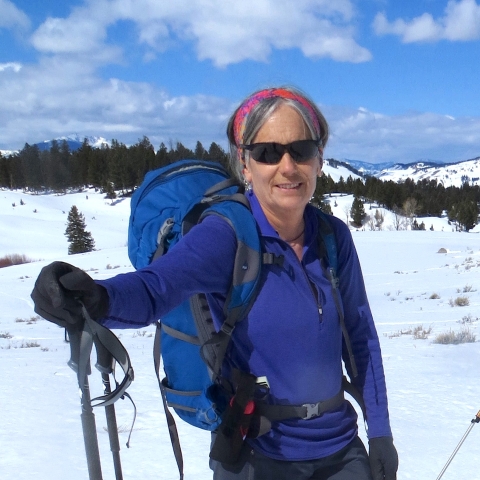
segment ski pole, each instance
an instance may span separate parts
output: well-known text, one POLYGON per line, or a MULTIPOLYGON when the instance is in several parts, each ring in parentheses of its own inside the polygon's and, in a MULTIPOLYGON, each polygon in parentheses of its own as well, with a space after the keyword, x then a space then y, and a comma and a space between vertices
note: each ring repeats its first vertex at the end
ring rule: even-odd
MULTIPOLYGON (((123 477, 120 458, 120 447, 114 403, 105 405, 105 410, 110 447, 112 453, 115 475, 115 480, 123 480, 123 477)), ((109 373, 113 373, 113 368, 114 360, 112 355, 95 335, 94 341, 97 352, 97 359, 96 368, 101 372, 105 395, 108 395, 112 392, 111 389, 109 373)))
MULTIPOLYGON (((113 404, 105 406, 107 426, 109 437, 110 449, 112 453, 115 475, 116 480, 123 480, 123 476, 122 471, 120 457, 120 446, 118 434, 118 430, 114 405, 113 404)), ((111 393, 109 374, 102 373, 102 380, 104 384, 105 395, 111 393)))
POLYGON ((88 376, 91 372, 90 361, 90 355, 93 344, 91 332, 86 330, 86 325, 84 324, 77 327, 69 326, 68 333, 71 351, 71 357, 68 364, 77 374, 79 386, 81 394, 81 419, 88 470, 90 480, 102 480, 102 474, 95 418, 92 407, 89 387, 88 376))
POLYGON ((471 420, 471 424, 465 433, 457 446, 444 467, 440 473, 436 480, 440 480, 450 464, 470 432, 475 424, 480 422, 480 410, 479 410, 475 417, 471 420))
POLYGON ((101 465, 97 435, 96 430, 95 416, 90 401, 90 395, 88 382, 88 378, 86 375, 82 391, 82 412, 81 417, 82 425, 89 477, 90 480, 102 480, 102 474, 101 465))

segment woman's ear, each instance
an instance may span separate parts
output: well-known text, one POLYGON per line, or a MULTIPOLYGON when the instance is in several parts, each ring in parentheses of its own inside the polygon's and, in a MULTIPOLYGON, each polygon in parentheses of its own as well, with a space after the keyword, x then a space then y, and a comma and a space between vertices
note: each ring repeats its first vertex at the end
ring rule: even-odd
POLYGON ((247 163, 246 162, 243 164, 243 168, 242 171, 245 181, 249 184, 253 183, 252 182, 252 175, 247 163))
MULTIPOLYGON (((318 166, 317 176, 320 177, 323 175, 323 157, 324 156, 320 155, 318 166)), ((321 151, 320 153, 322 153, 321 151)))

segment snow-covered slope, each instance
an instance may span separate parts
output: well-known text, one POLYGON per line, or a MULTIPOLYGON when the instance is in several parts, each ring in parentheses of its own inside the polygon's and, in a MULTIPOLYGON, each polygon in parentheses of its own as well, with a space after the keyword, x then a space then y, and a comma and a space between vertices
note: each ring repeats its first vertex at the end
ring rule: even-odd
POLYGON ((453 186, 459 187, 466 182, 470 185, 480 185, 480 156, 479 158, 453 164, 439 165, 433 165, 421 162, 409 165, 404 165, 398 164, 388 169, 384 170, 377 176, 383 181, 391 180, 395 182, 403 181, 409 178, 416 182, 424 180, 435 180, 446 187, 453 186))
MULTIPOLYGON (((20 480, 83 480, 88 477, 83 442, 76 378, 66 363, 70 355, 61 329, 34 315, 30 293, 40 269, 54 259, 70 262, 86 270, 95 278, 105 278, 132 270, 125 247, 128 215, 128 199, 112 205, 100 193, 89 192, 60 196, 29 196, 20 192, 0 191, 0 254, 21 253, 42 261, 0 269, 0 361, 2 376, 0 395, 2 426, 0 430, 0 478, 20 480), (99 250, 88 254, 68 256, 66 239, 63 235, 67 211, 73 203, 83 212, 99 250), (11 203, 19 204, 21 198, 26 205, 12 207, 11 203)), ((434 231, 395 231, 388 228, 391 223, 387 214, 384 231, 353 231, 381 344, 388 388, 391 422, 400 459, 399 480, 435 479, 480 408, 480 385, 478 381, 479 343, 441 345, 431 342, 438 334, 467 329, 480 340, 480 245, 478 233, 455 233, 447 228, 441 231, 441 218, 434 231), (452 307, 453 298, 468 296, 468 306, 452 307), (425 339, 415 339, 413 329, 428 333, 425 339)), ((130 448, 125 447, 134 411, 127 400, 116 403, 124 478, 128 480, 162 479, 174 480, 178 477, 153 366, 152 353, 154 327, 138 330, 115 331, 128 350, 135 370, 135 379, 129 390, 135 401, 138 413, 130 448)), ((185 462, 186 479, 205 480, 213 478, 208 466, 209 434, 177 420, 185 462)), ((480 440, 480 426, 475 426, 445 474, 445 479, 479 480, 477 446, 480 440)), ((109 451, 104 412, 101 408, 95 411, 104 478, 114 478, 112 459, 109 451)), ((352 196, 335 196, 330 199, 335 213, 343 219, 352 196)), ((94 369, 89 381, 93 395, 102 395, 101 375, 94 369)), ((360 435, 366 441, 365 430, 360 422, 360 435)))

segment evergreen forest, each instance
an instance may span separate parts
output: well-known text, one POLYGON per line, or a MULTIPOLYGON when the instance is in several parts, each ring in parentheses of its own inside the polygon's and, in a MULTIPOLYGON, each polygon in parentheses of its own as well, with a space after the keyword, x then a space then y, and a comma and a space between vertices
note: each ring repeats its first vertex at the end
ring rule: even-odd
MULTIPOLYGON (((0 188, 17 189, 33 192, 65 192, 69 190, 91 187, 101 190, 110 198, 120 195, 130 195, 141 182, 147 172, 185 158, 208 160, 220 162, 228 169, 228 155, 217 143, 211 143, 207 150, 198 140, 194 151, 186 147, 180 142, 173 143, 168 147, 162 142, 156 152, 148 137, 144 137, 130 147, 115 140, 109 146, 105 145, 101 148, 92 148, 86 139, 78 150, 70 151, 67 141, 52 141, 50 150, 39 151, 39 146, 26 144, 22 150, 10 156, 0 156, 0 188)), ((384 181, 370 175, 362 179, 350 177, 335 182, 328 174, 319 179, 313 202, 325 208, 324 197, 334 193, 351 194, 365 203, 374 203, 387 209, 411 217, 440 216, 446 211, 449 219, 465 230, 471 230, 478 222, 480 199, 480 187, 464 182, 461 187, 446 187, 434 180, 423 180, 418 182, 408 179, 403 182, 384 181)), ((329 158, 330 165, 337 165, 342 163, 329 158)))

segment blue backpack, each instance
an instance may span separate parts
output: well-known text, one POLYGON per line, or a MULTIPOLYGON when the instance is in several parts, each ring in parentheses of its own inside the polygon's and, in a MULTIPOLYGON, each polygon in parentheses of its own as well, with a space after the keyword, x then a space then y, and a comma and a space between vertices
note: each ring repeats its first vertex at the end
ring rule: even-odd
POLYGON ((158 257, 165 254, 195 225, 207 215, 220 215, 234 228, 238 245, 234 268, 234 282, 228 295, 225 307, 226 319, 221 331, 215 332, 205 297, 199 294, 181 304, 158 321, 155 350, 156 368, 158 373, 161 354, 166 377, 159 383, 167 404, 175 409, 178 416, 192 425, 208 430, 215 430, 220 423, 221 406, 217 405, 217 376, 220 370, 230 333, 237 321, 245 316, 254 299, 260 274, 261 256, 260 242, 255 221, 238 184, 232 180, 222 165, 209 161, 183 160, 150 172, 132 196, 128 238, 128 251, 130 259, 135 268, 142 268, 158 257))
MULTIPOLYGON (((155 259, 165 254, 195 225, 208 215, 219 215, 231 225, 237 237, 237 249, 234 266, 233 282, 224 307, 225 321, 218 333, 214 328, 205 295, 196 295, 181 304, 158 321, 154 345, 154 361, 174 452, 182 479, 183 477, 183 461, 174 419, 168 408, 172 407, 180 418, 192 425, 210 431, 218 429, 229 398, 222 398, 220 372, 225 353, 235 324, 246 316, 257 294, 262 264, 279 261, 270 254, 262 252, 257 226, 241 186, 233 180, 221 165, 210 161, 183 160, 147 173, 141 185, 134 193, 131 200, 131 212, 128 234, 128 253, 133 266, 138 269, 147 266, 155 259), (160 380, 160 360, 161 356, 166 377, 160 380)), ((319 210, 319 245, 321 256, 327 259, 328 269, 335 292, 337 287, 336 273, 337 265, 336 241, 326 215, 319 210)), ((338 295, 336 301, 347 346, 353 360, 338 295)))

